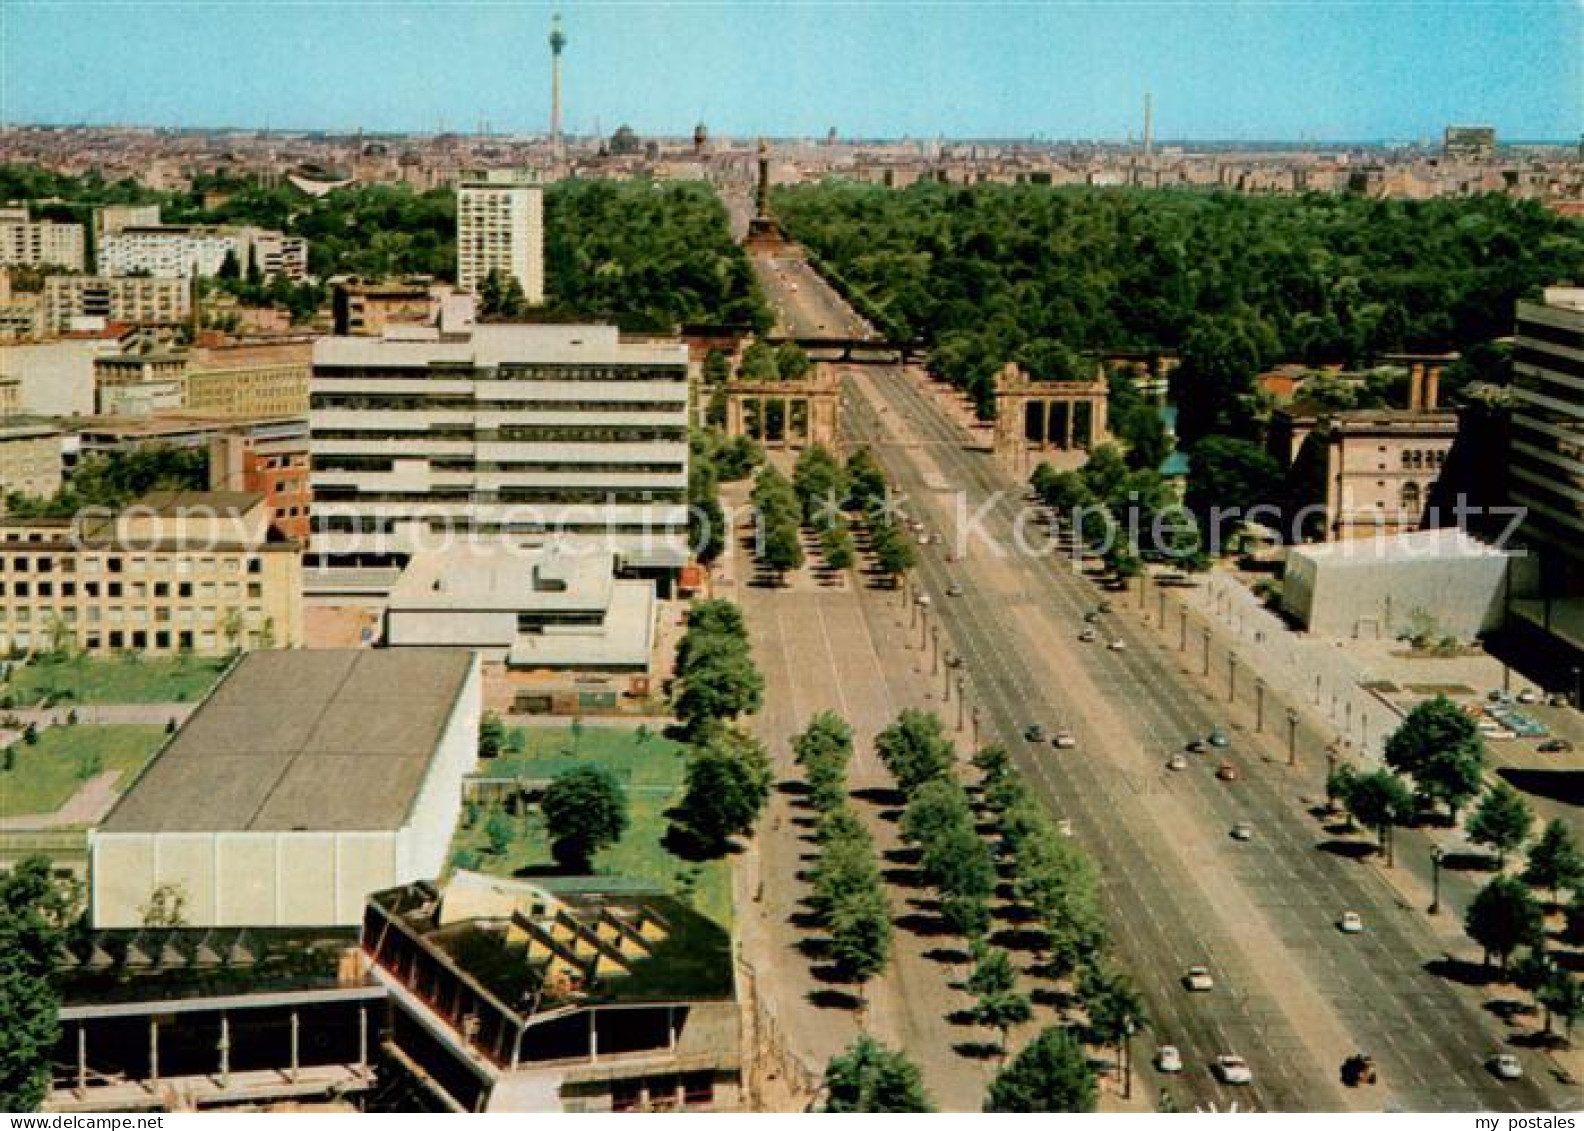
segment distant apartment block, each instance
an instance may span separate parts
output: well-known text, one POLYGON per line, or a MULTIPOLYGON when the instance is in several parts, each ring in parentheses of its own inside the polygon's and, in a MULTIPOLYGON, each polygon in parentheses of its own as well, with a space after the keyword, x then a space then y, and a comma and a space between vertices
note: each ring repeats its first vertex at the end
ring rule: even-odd
POLYGON ((191 353, 186 376, 184 410, 194 413, 242 418, 307 417, 312 346, 305 340, 277 343, 262 342, 198 348, 191 353))
POLYGON ((85 241, 83 225, 31 219, 27 208, 7 208, 0 211, 0 267, 15 266, 52 266, 71 271, 82 271, 85 264, 85 241))
POLYGON ((190 314, 190 287, 184 279, 170 277, 116 277, 85 275, 56 275, 45 279, 43 293, 43 318, 46 329, 53 333, 64 333, 86 318, 101 323, 120 323, 169 326, 185 322, 190 314))
POLYGON ((107 205, 96 209, 94 215, 95 247, 99 246, 107 235, 117 233, 128 227, 145 227, 158 226, 161 222, 161 210, 158 204, 138 205, 107 205))
MULTIPOLYGON (((51 422, 0 413, 0 514, 4 511, 4 495, 13 492, 36 497, 51 496, 59 490, 62 482, 62 430, 51 422)), ((0 381, 0 408, 4 407, 6 390, 5 383, 0 381)))
POLYGON ((687 561, 688 357, 681 342, 623 340, 613 326, 491 324, 460 334, 413 339, 322 338, 316 345, 311 393, 315 558, 318 565, 398 565, 427 544, 431 530, 444 529, 536 547, 565 541, 614 551, 623 570, 667 579, 687 561))
POLYGON ((458 286, 463 290, 477 294, 490 271, 497 271, 502 278, 515 277, 529 305, 541 305, 544 301, 543 203, 541 186, 527 174, 511 170, 492 170, 482 176, 463 180, 458 188, 457 215, 458 286))
POLYGON ((272 525, 286 537, 306 545, 310 534, 312 492, 309 475, 309 452, 305 430, 272 433, 256 429, 240 430, 211 434, 208 445, 210 489, 219 491, 263 493, 272 525))
POLYGON ((163 278, 215 277, 231 256, 239 272, 247 273, 250 263, 266 278, 282 275, 295 280, 305 277, 309 251, 305 240, 259 229, 206 227, 191 225, 159 225, 155 226, 129 226, 104 236, 98 248, 98 274, 114 276, 143 273, 163 278))
POLYGON ((95 358, 93 362, 96 412, 102 415, 129 416, 145 416, 159 411, 180 410, 183 406, 188 357, 185 353, 152 345, 141 345, 124 351, 95 358))
POLYGON ((336 284, 331 295, 334 333, 339 336, 382 336, 390 325, 424 325, 434 322, 439 305, 427 282, 368 283, 349 281, 336 284))
POLYGON ((169 492, 152 495, 114 515, 86 512, 66 520, 0 521, 0 651, 12 649, 27 653, 48 649, 59 624, 70 632, 78 649, 104 656, 126 650, 152 654, 218 654, 236 647, 298 647, 302 636, 300 547, 271 532, 261 495, 169 492))

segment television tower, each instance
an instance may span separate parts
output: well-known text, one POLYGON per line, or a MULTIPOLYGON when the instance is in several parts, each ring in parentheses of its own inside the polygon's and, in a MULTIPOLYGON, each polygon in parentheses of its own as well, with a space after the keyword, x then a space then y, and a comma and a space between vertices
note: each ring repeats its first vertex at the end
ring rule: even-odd
POLYGON ((549 44, 552 55, 552 78, 550 134, 553 150, 559 154, 561 146, 561 56, 567 40, 562 28, 560 13, 554 13, 552 20, 552 25, 549 37, 549 44))

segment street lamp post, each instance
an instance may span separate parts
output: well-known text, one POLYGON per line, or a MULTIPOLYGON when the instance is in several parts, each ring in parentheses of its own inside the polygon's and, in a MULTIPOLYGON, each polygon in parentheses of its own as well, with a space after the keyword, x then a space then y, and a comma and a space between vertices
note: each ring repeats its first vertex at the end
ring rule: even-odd
POLYGON ((1287 708, 1286 717, 1288 725, 1288 757, 1287 764, 1292 767, 1296 762, 1296 729, 1299 716, 1295 709, 1287 708))
POLYGON ((1203 656, 1202 676, 1208 678, 1210 674, 1210 644, 1211 630, 1207 624, 1202 630, 1202 636, 1204 649, 1203 656))
POLYGON ((1228 690, 1228 702, 1235 702, 1236 694, 1236 682, 1237 660, 1235 654, 1229 653, 1227 658, 1228 662, 1229 685, 1228 690))
POLYGON ((1166 595, 1164 587, 1163 588, 1157 580, 1156 586, 1158 601, 1158 623, 1163 630, 1166 622, 1165 607, 1165 601, 1166 595))
POLYGON ((977 703, 972 709, 970 715, 972 726, 972 745, 976 750, 979 745, 980 709, 977 703))
POLYGON ((1256 733, 1262 733, 1263 727, 1263 709, 1265 685, 1263 679, 1256 679, 1256 733))
POLYGON ((1432 865, 1432 902, 1428 910, 1429 915, 1437 915, 1440 911, 1440 873, 1445 851, 1439 846, 1432 846, 1430 853, 1430 858, 1432 865))
POLYGON ((966 676, 960 672, 957 678, 958 702, 958 714, 957 729, 960 733, 964 728, 966 676))
POLYGON ((931 672, 932 676, 938 672, 940 655, 939 642, 939 626, 938 622, 930 626, 931 654, 931 672))
POLYGON ((1179 608, 1180 616, 1180 630, 1179 651, 1186 651, 1187 627, 1187 609, 1185 605, 1179 608))

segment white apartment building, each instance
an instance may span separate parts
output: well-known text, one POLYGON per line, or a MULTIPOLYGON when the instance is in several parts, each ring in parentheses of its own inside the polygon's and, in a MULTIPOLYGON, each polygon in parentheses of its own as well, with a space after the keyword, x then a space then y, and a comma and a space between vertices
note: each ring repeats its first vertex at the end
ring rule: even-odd
POLYGON ((458 285, 462 290, 477 293, 491 270, 517 279, 530 306, 544 303, 543 199, 541 186, 526 173, 513 170, 491 170, 480 177, 461 181, 458 192, 458 285))
POLYGON ((48 265, 79 272, 84 268, 85 247, 83 225, 30 219, 26 208, 7 208, 0 215, 0 267, 48 265))
POLYGON ((189 285, 181 278, 143 276, 113 277, 86 275, 60 275, 45 278, 43 294, 43 318, 47 331, 57 333, 68 331, 81 320, 167 325, 183 323, 190 314, 189 285))
POLYGON ((244 263, 244 249, 237 233, 214 228, 180 225, 129 226, 103 237, 97 252, 97 269, 99 275, 114 276, 142 273, 165 278, 213 277, 218 274, 228 254, 235 255, 239 263, 244 263))
POLYGON ((130 225, 104 234, 98 249, 98 274, 115 276, 141 273, 164 278, 213 277, 219 274, 228 255, 234 256, 239 271, 246 273, 250 259, 266 279, 279 274, 298 281, 307 274, 308 241, 269 230, 250 228, 221 228, 185 225, 130 225))
POLYGON ((407 329, 398 336, 321 338, 315 346, 310 415, 315 566, 387 568, 439 543, 438 531, 453 530, 457 537, 501 537, 523 546, 574 545, 611 550, 624 571, 665 578, 687 562, 688 358, 682 343, 623 340, 611 326, 484 324, 462 335, 407 329))

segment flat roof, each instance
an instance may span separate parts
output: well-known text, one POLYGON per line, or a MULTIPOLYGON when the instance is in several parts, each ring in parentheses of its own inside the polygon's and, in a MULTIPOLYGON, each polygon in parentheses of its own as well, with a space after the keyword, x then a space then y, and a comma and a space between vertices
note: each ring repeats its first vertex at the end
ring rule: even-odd
POLYGON ((1340 562, 1356 561, 1360 564, 1377 564, 1383 560, 1398 561, 1493 558, 1508 557, 1510 552, 1478 539, 1460 527, 1447 527, 1373 537, 1341 539, 1336 541, 1293 546, 1289 552, 1290 556, 1320 561, 1329 560, 1340 562))
POLYGON ((399 366, 426 367, 432 364, 455 364, 484 367, 506 364, 660 365, 687 365, 687 346, 679 340, 641 343, 621 340, 615 325, 495 323, 474 325, 465 336, 417 339, 345 336, 319 338, 314 347, 315 366, 399 366))
POLYGON ((400 828, 406 821, 474 663, 473 654, 446 648, 399 650, 259 651, 243 657, 122 797, 99 829, 104 833, 264 831, 386 831, 400 828))
POLYGON ((390 593, 389 606, 394 611, 462 612, 480 610, 535 611, 603 610, 610 604, 616 558, 611 551, 559 546, 525 547, 502 541, 469 541, 444 550, 415 555, 390 593))

